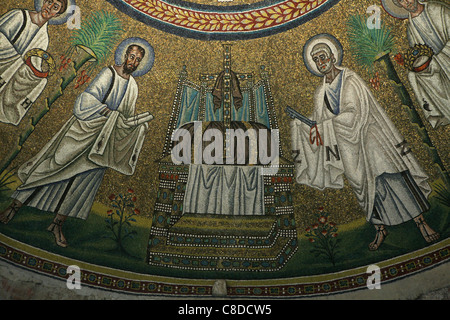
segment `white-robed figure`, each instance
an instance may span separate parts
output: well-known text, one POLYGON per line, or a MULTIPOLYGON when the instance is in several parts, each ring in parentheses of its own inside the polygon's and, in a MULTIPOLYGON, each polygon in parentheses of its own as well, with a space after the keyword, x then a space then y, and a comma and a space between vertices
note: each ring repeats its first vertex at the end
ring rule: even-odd
POLYGON ((9 11, 0 18, 0 122, 17 125, 42 92, 47 83, 47 79, 51 74, 54 67, 54 62, 51 57, 46 51, 49 44, 48 27, 49 21, 64 14, 67 9, 67 0, 44 0, 39 11, 34 11, 19 9, 9 11))
POLYGON ((407 35, 410 47, 418 45, 426 45, 433 50, 433 55, 429 63, 423 64, 422 61, 424 57, 417 59, 417 65, 409 72, 408 77, 419 104, 422 108, 425 116, 433 128, 446 125, 450 123, 450 15, 450 5, 436 1, 432 1, 424 2, 416 0, 385 0, 384 7, 389 12, 395 17, 408 19, 407 35), (392 2, 397 8, 393 7, 392 2))
POLYGON ((138 87, 132 74, 138 67, 146 54, 145 50, 141 45, 131 44, 126 49, 123 64, 104 68, 75 102, 72 116, 61 129, 36 156, 22 165, 17 172, 22 183, 12 195, 13 201, 7 209, 0 214, 0 221, 7 224, 23 205, 30 206, 57 214, 48 229, 55 235, 56 243, 64 248, 68 245, 62 231, 61 226, 67 217, 87 219, 96 194, 107 168, 111 168, 123 174, 130 175, 134 173, 138 158, 148 127, 147 121, 153 118, 149 113, 135 116, 135 107, 138 96, 138 87))
POLYGON ((316 74, 324 77, 323 83, 317 89, 315 95, 315 108, 311 119, 315 122, 317 127, 311 127, 295 118, 291 123, 292 147, 297 154, 296 161, 296 181, 322 190, 326 188, 343 188, 345 175, 366 215, 366 219, 376 227, 376 239, 369 245, 369 250, 377 250, 387 235, 386 226, 396 225, 414 219, 426 240, 430 242, 436 240, 438 236, 425 221, 422 213, 429 209, 427 198, 431 190, 427 182, 428 176, 422 169, 403 138, 361 78, 351 70, 337 66, 342 59, 342 48, 334 37, 325 34, 314 37, 304 47, 304 58, 309 70, 316 74))

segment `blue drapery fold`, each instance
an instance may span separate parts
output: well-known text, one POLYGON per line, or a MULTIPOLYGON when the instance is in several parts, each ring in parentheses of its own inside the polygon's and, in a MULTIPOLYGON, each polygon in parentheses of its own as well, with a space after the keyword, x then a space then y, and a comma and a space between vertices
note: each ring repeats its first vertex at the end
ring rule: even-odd
POLYGON ((257 122, 265 125, 266 127, 271 129, 269 116, 268 111, 268 107, 266 99, 265 90, 264 86, 260 85, 254 89, 255 103, 255 118, 256 116, 255 122, 257 122))
POLYGON ((184 85, 182 91, 180 106, 180 110, 176 128, 180 128, 183 124, 194 121, 197 121, 199 116, 199 111, 200 101, 201 95, 199 91, 191 87, 184 85))
MULTIPOLYGON (((223 121, 223 108, 214 109, 213 98, 211 91, 206 92, 204 99, 204 113, 201 112, 202 106, 200 105, 201 99, 201 92, 191 86, 184 84, 182 88, 182 92, 179 107, 179 115, 177 121, 176 128, 180 128, 184 124, 195 121, 204 121, 208 122, 213 121, 223 121)), ((232 104, 232 121, 254 121, 263 124, 270 129, 270 121, 268 111, 268 107, 265 96, 264 86, 262 84, 249 90, 244 90, 242 93, 243 97, 242 106, 238 110, 232 104), (252 96, 251 93, 253 93, 254 101, 255 106, 252 106, 251 100, 252 96), (255 118, 251 120, 251 113, 253 112, 255 118)))

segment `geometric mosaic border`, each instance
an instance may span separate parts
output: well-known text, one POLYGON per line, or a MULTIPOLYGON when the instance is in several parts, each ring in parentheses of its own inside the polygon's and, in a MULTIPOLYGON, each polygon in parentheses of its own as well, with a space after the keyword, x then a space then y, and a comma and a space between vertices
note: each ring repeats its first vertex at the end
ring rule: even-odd
POLYGON ((46 252, 39 249, 36 250, 42 252, 41 256, 28 253, 37 249, 22 244, 20 249, 5 243, 17 241, 10 238, 4 241, 4 236, 0 234, 0 258, 7 261, 27 269, 56 278, 65 279, 69 278, 65 271, 71 265, 76 265, 80 267, 81 271, 81 276, 80 283, 87 286, 122 292, 122 293, 145 294, 185 295, 190 296, 194 295, 199 296, 211 295, 211 290, 212 286, 200 285, 190 285, 167 283, 158 279, 160 277, 154 277, 159 281, 140 280, 147 275, 118 271, 119 275, 105 272, 100 272, 95 269, 109 269, 94 265, 90 265, 63 257, 46 252), (25 246, 33 250, 23 250, 25 246), (60 263, 61 258, 66 261, 60 263))
MULTIPOLYGON (((63 280, 68 278, 66 273, 67 267, 74 264, 79 266, 81 270, 81 285, 132 294, 189 297, 211 297, 214 280, 196 279, 184 279, 149 275, 113 269, 73 260, 25 244, 0 234, 0 259, 7 261, 23 268, 63 280)), ((365 266, 332 274, 284 279, 258 280, 247 280, 241 281, 227 280, 228 297, 277 298, 284 298, 307 297, 352 291, 365 288, 368 276, 365 266)), ((440 242, 419 250, 391 259, 376 263, 381 268, 381 282, 391 282, 436 266, 448 261, 450 257, 450 239, 445 239, 440 242)))
MULTIPOLYGON (((367 288, 367 280, 370 275, 364 272, 345 277, 332 279, 327 281, 307 282, 299 284, 292 284, 267 287, 254 286, 236 287, 229 289, 228 296, 245 296, 262 297, 266 298, 271 297, 303 297, 319 295, 324 295, 367 288)), ((381 285, 384 282, 390 282, 425 270, 447 261, 450 257, 450 246, 446 247, 406 261, 384 267, 380 267, 381 271, 381 285)))

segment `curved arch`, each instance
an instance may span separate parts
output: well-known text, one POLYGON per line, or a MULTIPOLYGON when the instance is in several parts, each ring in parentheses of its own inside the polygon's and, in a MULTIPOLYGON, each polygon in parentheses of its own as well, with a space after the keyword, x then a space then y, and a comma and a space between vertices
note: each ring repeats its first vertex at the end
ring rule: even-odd
POLYGON ((282 32, 296 27, 318 16, 336 4, 341 0, 266 0, 249 5, 227 6, 217 6, 197 4, 182 0, 107 0, 122 12, 139 21, 163 31, 184 37, 206 40, 243 40, 263 37, 282 32))

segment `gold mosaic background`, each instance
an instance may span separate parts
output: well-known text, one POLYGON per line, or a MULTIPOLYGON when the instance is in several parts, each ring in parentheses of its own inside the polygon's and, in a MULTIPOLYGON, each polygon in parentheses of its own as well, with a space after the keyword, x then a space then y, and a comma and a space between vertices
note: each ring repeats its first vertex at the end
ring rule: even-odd
MULTIPOLYGON (((264 64, 270 73, 272 91, 276 109, 284 153, 290 159, 290 120, 283 111, 287 105, 294 106, 304 114, 311 114, 313 107, 313 92, 323 79, 311 75, 306 69, 301 58, 303 45, 311 37, 320 33, 331 33, 340 40, 345 50, 343 65, 356 71, 368 82, 373 75, 357 66, 351 54, 346 33, 346 21, 351 14, 365 14, 368 6, 381 2, 370 0, 343 0, 318 18, 283 33, 259 39, 221 42, 189 39, 166 33, 133 20, 103 0, 77 0, 77 5, 81 8, 82 20, 90 11, 103 9, 114 13, 122 20, 125 30, 123 38, 138 36, 146 38, 154 48, 156 57, 153 69, 147 74, 137 79, 140 92, 137 105, 137 112, 149 111, 155 116, 141 153, 136 173, 132 176, 124 176, 109 169, 95 200, 108 205, 107 196, 112 193, 124 192, 129 188, 133 188, 138 198, 137 205, 143 213, 151 217, 158 187, 158 160, 163 148, 179 74, 185 64, 191 80, 197 82, 199 73, 222 71, 222 43, 232 43, 233 67, 234 72, 255 72, 259 77, 259 67, 264 64)), ((296 218, 301 233, 313 218, 312 212, 321 206, 331 213, 331 219, 341 225, 364 216, 349 185, 341 190, 328 190, 324 192, 293 183, 293 189, 296 218)), ((38 124, 11 166, 19 166, 39 151, 71 116, 74 101, 86 86, 76 89, 73 82, 67 89, 62 97, 57 100, 50 111, 38 124)), ((381 67, 377 65, 376 69, 380 74, 380 89, 373 92, 403 135, 410 143, 415 154, 433 181, 439 176, 399 100, 381 67)), ((56 74, 51 78, 47 87, 19 126, 0 124, 0 137, 3 159, 10 154, 19 136, 29 125, 29 118, 43 109, 45 98, 51 95, 60 75, 56 74)), ((57 59, 69 48, 70 30, 63 26, 49 26, 50 40, 49 52, 57 59)), ((382 10, 382 20, 392 29, 398 46, 392 55, 407 50, 406 22, 392 18, 382 10)), ((426 121, 426 126, 447 167, 449 162, 449 136, 450 126, 433 130, 426 121)), ((7 1, 2 3, 0 15, 14 8, 33 8, 33 1, 7 1)), ((240 0, 226 3, 200 0, 194 2, 218 5, 252 3, 256 0, 240 0)), ((404 84, 410 89, 405 68, 395 65, 404 84)), ((113 64, 112 54, 107 64, 113 64)), ((103 66, 99 66, 95 73, 103 66)))

